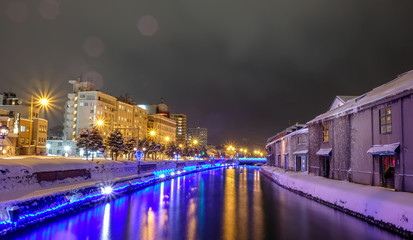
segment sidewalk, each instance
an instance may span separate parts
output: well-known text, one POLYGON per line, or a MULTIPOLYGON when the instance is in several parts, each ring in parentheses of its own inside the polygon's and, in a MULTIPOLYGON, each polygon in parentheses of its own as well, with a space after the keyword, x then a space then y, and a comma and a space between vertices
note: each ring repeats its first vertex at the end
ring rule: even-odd
POLYGON ((411 237, 413 233, 413 193, 401 192, 396 192, 390 189, 379 187, 356 184, 345 181, 340 181, 312 175, 302 172, 287 172, 283 169, 267 166, 263 166, 259 169, 263 174, 269 177, 281 186, 312 198, 321 202, 359 217, 363 217, 364 219, 395 231, 405 231, 410 232, 411 237))

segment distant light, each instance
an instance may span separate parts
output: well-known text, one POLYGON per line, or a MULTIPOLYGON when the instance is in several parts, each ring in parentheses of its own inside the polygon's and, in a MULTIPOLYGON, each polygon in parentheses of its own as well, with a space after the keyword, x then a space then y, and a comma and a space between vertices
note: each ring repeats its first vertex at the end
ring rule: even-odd
POLYGON ((137 27, 140 33, 144 36, 149 37, 153 35, 157 32, 159 27, 158 24, 157 20, 154 17, 150 16, 142 16, 138 21, 137 27))
POLYGON ((103 194, 107 195, 112 193, 113 190, 111 186, 107 186, 103 188, 102 189, 102 194, 103 194))
POLYGON ((70 146, 65 146, 64 149, 65 151, 69 151, 70 150, 70 146))
POLYGON ((50 148, 52 146, 50 144, 46 144, 46 148, 50 148))
POLYGON ((178 176, 180 173, 181 175, 181 171, 177 171, 178 176))
POLYGON ((162 178, 165 178, 165 174, 162 174, 158 177, 162 178))
POLYGON ((175 172, 171 172, 171 174, 169 175, 174 176, 175 174, 175 172))

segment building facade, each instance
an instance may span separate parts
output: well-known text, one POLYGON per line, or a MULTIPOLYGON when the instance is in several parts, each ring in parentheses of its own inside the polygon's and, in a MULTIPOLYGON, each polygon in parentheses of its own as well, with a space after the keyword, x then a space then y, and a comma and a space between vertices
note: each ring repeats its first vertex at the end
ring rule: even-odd
POLYGON ((176 124, 175 120, 156 114, 151 114, 153 115, 148 115, 148 123, 147 121, 148 126, 147 137, 149 140, 157 142, 163 144, 167 144, 170 142, 176 142, 176 124), (153 131, 154 135, 151 134, 153 131))
POLYGON ((205 128, 195 127, 197 128, 187 128, 187 138, 186 136, 187 142, 188 144, 192 144, 194 140, 197 140, 199 144, 199 146, 204 147, 208 146, 207 145, 207 139, 208 135, 207 133, 207 129, 205 128))
POLYGON ((47 147, 47 154, 50 156, 76 156, 77 153, 76 148, 76 141, 70 140, 65 140, 59 139, 61 140, 47 140, 46 149, 47 147))
POLYGON ((187 125, 187 116, 184 114, 172 114, 171 113, 170 118, 176 121, 176 143, 179 145, 183 145, 186 143, 187 125))
POLYGON ((308 128, 301 124, 296 124, 284 130, 273 137, 268 139, 269 141, 266 146, 267 154, 267 160, 270 165, 292 171, 307 171, 308 138, 308 128))
POLYGON ((307 123, 309 130, 309 172, 318 175, 341 180, 345 179, 358 183, 393 188, 397 190, 413 192, 413 161, 413 153, 407 149, 413 149, 413 91, 413 70, 399 76, 391 82, 380 86, 363 95, 353 99, 338 107, 318 116, 307 123))
POLYGON ((115 129, 120 130, 125 139, 129 138, 142 139, 146 138, 147 126, 147 111, 139 107, 128 98, 117 98, 105 93, 95 90, 93 83, 87 82, 83 82, 81 78, 75 80, 70 80, 69 83, 73 84, 73 93, 68 94, 69 99, 66 105, 64 132, 64 140, 75 140, 81 130, 85 128, 89 129, 97 126, 103 138, 115 129))

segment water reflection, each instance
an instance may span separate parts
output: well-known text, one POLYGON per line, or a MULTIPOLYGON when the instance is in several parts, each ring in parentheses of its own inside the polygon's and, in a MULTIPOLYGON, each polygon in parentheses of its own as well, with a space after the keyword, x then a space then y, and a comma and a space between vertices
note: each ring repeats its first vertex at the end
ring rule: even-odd
POLYGON ((105 206, 104 215, 102 231, 101 239, 105 240, 110 239, 110 205, 108 202, 105 206))
POLYGON ((151 239, 333 239, 399 239, 398 237, 359 220, 324 206, 281 188, 259 174, 257 167, 234 167, 236 168, 219 169, 188 175, 158 184, 99 206, 71 217, 40 228, 18 239, 151 239))

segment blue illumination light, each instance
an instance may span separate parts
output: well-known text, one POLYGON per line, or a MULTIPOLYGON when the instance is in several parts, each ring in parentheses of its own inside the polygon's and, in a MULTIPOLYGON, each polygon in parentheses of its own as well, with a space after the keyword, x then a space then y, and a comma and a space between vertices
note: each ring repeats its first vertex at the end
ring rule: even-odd
POLYGON ((183 168, 185 172, 186 171, 192 171, 196 169, 198 167, 194 166, 187 166, 183 168))
POLYGON ((144 153, 143 151, 135 151, 135 155, 137 159, 137 161, 141 161, 144 153))
POLYGON ((103 188, 102 189, 102 194, 108 195, 112 193, 113 190, 111 186, 107 186, 103 188))
MULTIPOLYGON (((0 221, 0 225, 1 227, 0 232, 5 231, 13 231, 13 226, 17 226, 21 224, 36 221, 36 218, 42 221, 42 219, 48 216, 53 216, 54 212, 57 212, 54 214, 63 214, 62 210, 66 209, 70 211, 74 209, 83 205, 88 202, 97 203, 107 198, 110 193, 114 196, 125 193, 128 191, 136 189, 136 187, 145 187, 150 184, 158 182, 160 178, 164 178, 168 175, 172 176, 184 172, 188 172, 197 171, 197 166, 187 166, 189 167, 184 167, 182 171, 175 171, 175 169, 165 169, 153 172, 156 177, 150 178, 144 181, 135 181, 137 182, 129 181, 123 185, 116 188, 109 186, 103 187, 100 192, 94 193, 81 198, 63 203, 53 207, 44 209, 44 210, 29 214, 21 215, 16 223, 9 220, 0 221)), ((209 164, 201 165, 201 170, 225 166, 227 164, 217 164, 213 165, 209 164)))
POLYGON ((158 177, 163 174, 165 176, 170 174, 170 173, 175 171, 175 169, 161 169, 163 170, 154 171, 153 174, 158 177))

